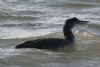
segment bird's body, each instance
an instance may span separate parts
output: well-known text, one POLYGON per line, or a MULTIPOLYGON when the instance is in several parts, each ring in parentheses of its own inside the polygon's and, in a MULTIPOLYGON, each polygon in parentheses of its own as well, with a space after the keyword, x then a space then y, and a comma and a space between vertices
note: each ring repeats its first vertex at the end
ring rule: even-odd
POLYGON ((17 48, 23 48, 21 47, 28 48, 33 48, 46 49, 54 49, 58 48, 63 47, 66 45, 68 45, 68 41, 64 40, 66 39, 62 39, 58 38, 60 39, 56 38, 51 38, 47 39, 39 39, 32 41, 28 41, 22 44, 21 44, 15 48, 19 47, 17 48))
POLYGON ((71 30, 77 22, 77 24, 80 24, 82 22, 83 23, 84 22, 88 22, 86 21, 81 21, 74 17, 75 18, 67 19, 69 20, 65 21, 65 24, 63 28, 63 32, 65 37, 65 39, 56 38, 52 38, 40 39, 35 40, 31 41, 28 41, 18 45, 14 48, 18 48, 16 49, 20 48, 32 48, 45 49, 53 49, 62 48, 66 46, 66 47, 69 46, 73 46, 73 45, 75 38, 71 30))

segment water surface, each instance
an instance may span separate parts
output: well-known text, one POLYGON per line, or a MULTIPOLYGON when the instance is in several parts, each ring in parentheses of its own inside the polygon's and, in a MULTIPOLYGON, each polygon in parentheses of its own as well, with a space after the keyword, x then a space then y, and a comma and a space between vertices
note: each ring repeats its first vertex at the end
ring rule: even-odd
POLYGON ((100 33, 100 22, 99 24, 100 18, 100 1, 98 0, 1 0, 0 3, 0 66, 3 67, 99 67, 100 65, 100 33), (70 18, 72 17, 76 17, 82 20, 86 20, 90 21, 89 24, 88 24, 84 26, 76 26, 74 30, 73 31, 76 37, 76 41, 75 50, 71 49, 67 49, 55 51, 44 50, 34 49, 14 49, 15 46, 20 43, 23 43, 24 41, 33 40, 40 38, 48 38, 52 37, 59 38, 64 38, 62 32, 62 28, 66 19, 70 18))

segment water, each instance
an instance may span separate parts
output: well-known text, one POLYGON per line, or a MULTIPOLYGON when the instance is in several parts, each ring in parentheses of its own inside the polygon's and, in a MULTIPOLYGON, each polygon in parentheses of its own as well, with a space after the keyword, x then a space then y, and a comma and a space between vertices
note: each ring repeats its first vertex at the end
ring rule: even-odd
POLYGON ((99 67, 100 65, 100 22, 99 24, 100 18, 100 1, 98 0, 0 0, 0 66, 3 67, 99 67), (76 17, 82 20, 87 20, 91 22, 85 26, 75 26, 77 27, 73 30, 75 34, 76 38, 76 43, 75 50, 69 49, 68 51, 67 49, 56 51, 43 50, 35 49, 25 49, 17 50, 13 48, 17 45, 17 44, 22 43, 25 41, 32 40, 40 38, 45 38, 54 37, 63 38, 62 29, 65 20, 72 17, 76 17))

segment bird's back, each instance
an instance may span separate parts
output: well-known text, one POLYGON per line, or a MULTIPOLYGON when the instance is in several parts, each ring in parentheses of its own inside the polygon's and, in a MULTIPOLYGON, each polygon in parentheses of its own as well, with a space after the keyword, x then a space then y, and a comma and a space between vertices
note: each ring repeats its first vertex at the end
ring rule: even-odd
POLYGON ((63 47, 68 44, 66 40, 64 39, 54 38, 51 38, 47 39, 39 39, 32 41, 28 41, 23 43, 16 46, 16 48, 33 48, 46 49, 55 49, 61 47, 63 47))

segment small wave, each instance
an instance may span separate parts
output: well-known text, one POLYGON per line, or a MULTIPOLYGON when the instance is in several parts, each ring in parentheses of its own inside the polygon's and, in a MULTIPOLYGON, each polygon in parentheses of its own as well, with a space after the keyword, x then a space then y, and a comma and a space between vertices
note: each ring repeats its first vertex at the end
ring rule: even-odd
POLYGON ((20 28, 16 27, 18 28, 14 27, 7 29, 9 28, 2 28, 4 27, 0 28, 0 32, 1 30, 0 34, 0 38, 3 39, 10 39, 14 38, 14 39, 18 38, 22 38, 33 37, 46 35, 54 32, 53 31, 52 29, 42 29, 34 30, 28 29, 24 28, 26 29, 20 28))
POLYGON ((100 36, 99 32, 100 34, 100 25, 98 24, 89 24, 88 27, 91 32, 95 35, 99 37, 100 36))
POLYGON ((32 20, 39 19, 37 17, 33 17, 25 16, 2 16, 1 14, 0 19, 9 19, 22 20, 32 20))
POLYGON ((57 7, 74 7, 72 8, 79 7, 86 7, 84 8, 89 7, 96 6, 97 4, 92 3, 88 3, 84 2, 86 3, 82 2, 75 2, 77 3, 74 2, 72 3, 61 3, 57 4, 59 3, 48 5, 54 7, 54 6, 57 7))

